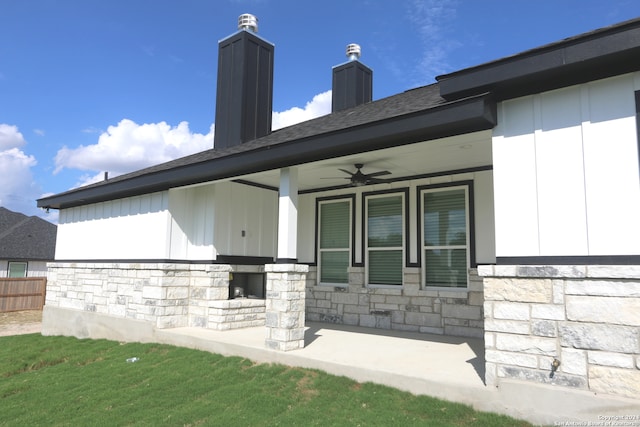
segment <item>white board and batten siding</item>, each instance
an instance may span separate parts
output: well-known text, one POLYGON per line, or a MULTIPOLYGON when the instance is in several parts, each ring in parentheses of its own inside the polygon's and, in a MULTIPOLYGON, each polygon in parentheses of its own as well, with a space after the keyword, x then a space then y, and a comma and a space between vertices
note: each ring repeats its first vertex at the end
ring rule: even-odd
POLYGON ((225 182, 173 189, 167 191, 61 210, 56 251, 56 260, 159 260, 169 259, 180 260, 215 260, 218 254, 238 256, 275 256, 277 228, 277 192, 245 185, 225 182))
POLYGON ((496 253, 497 257, 522 256, 564 256, 625 255, 640 254, 640 178, 635 98, 634 92, 640 90, 640 72, 502 102, 498 107, 498 125, 494 131, 493 148, 496 235, 496 253))
POLYGON ((167 259, 167 247, 169 229, 168 198, 167 192, 157 192, 155 193, 60 210, 55 260, 105 260, 114 259, 118 260, 135 259, 167 259))
POLYGON ((171 259, 206 260, 216 259, 218 254, 236 256, 274 257, 276 252, 278 193, 274 191, 236 183, 224 182, 187 188, 170 190, 169 207, 172 216, 171 237, 171 259))

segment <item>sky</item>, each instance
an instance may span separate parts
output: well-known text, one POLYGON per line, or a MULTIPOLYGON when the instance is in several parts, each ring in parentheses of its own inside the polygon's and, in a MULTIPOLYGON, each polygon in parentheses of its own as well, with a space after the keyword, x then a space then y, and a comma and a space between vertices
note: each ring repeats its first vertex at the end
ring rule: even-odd
POLYGON ((640 1, 634 0, 125 0, 0 0, 0 207, 57 222, 57 211, 46 213, 36 208, 36 199, 101 180, 107 170, 110 177, 213 148, 218 42, 237 31, 237 17, 245 12, 258 16, 258 34, 275 45, 273 129, 284 127, 331 112, 331 67, 344 63, 346 44, 357 43, 362 47, 361 61, 373 70, 373 99, 380 99, 419 86, 434 83, 436 76, 507 56, 585 32, 640 17, 640 1))

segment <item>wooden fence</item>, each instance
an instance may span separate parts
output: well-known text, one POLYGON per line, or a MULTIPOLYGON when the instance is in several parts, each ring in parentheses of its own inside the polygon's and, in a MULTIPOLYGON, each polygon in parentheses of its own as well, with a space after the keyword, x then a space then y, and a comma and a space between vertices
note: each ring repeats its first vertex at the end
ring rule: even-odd
POLYGON ((0 278, 0 312, 18 311, 25 310, 42 310, 45 301, 46 289, 46 277, 33 277, 31 278, 0 278))

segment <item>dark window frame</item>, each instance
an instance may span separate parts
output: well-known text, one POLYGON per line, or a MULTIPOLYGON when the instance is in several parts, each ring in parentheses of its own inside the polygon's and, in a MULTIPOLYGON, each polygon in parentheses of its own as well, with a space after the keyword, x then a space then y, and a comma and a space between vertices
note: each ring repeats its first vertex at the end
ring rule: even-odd
MULTIPOLYGON (((318 267, 319 263, 320 241, 319 237, 320 229, 320 204, 326 202, 345 200, 349 200, 351 205, 351 234, 350 238, 351 254, 350 266, 355 266, 355 244, 356 212, 356 205, 355 207, 356 196, 353 192, 349 194, 344 194, 325 197, 320 197, 315 199, 315 227, 314 234, 315 232, 314 260, 313 265, 318 267)), ((320 282, 320 278, 318 275, 317 281, 318 285, 320 282)))
MULTIPOLYGON (((373 196, 400 194, 403 195, 403 216, 404 228, 403 245, 404 259, 402 269, 403 270, 411 265, 410 260, 410 228, 409 199, 410 195, 408 186, 402 188, 398 188, 383 190, 362 192, 361 197, 362 206, 361 213, 361 266, 366 267, 367 253, 367 210, 366 206, 367 198, 373 196)), ((388 285, 391 288, 402 288, 404 284, 404 280, 400 286, 394 285, 388 285)), ((385 287, 386 285, 372 285, 376 287, 385 287)), ((366 282, 364 286, 370 286, 366 282)), ((369 276, 365 272, 365 277, 369 276)))
POLYGON ((444 183, 425 185, 416 187, 416 224, 419 235, 417 242, 417 265, 421 268, 423 267, 422 256, 422 195, 425 190, 442 188, 467 186, 469 210, 468 214, 469 218, 469 268, 477 268, 475 232, 475 207, 474 180, 463 180, 444 183))

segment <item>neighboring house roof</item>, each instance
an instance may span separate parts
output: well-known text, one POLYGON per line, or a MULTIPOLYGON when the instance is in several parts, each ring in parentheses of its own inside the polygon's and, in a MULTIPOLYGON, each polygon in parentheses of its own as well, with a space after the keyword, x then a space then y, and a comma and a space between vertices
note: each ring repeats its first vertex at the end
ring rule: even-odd
POLYGON ((490 129, 497 125, 496 102, 507 98, 535 93, 640 69, 640 18, 580 35, 502 59, 438 77, 438 83, 422 87, 275 131, 264 137, 224 149, 213 149, 38 200, 38 207, 59 209, 144 194, 176 187, 229 178, 326 159, 490 129))
POLYGON ((55 249, 57 230, 57 226, 49 222, 35 216, 27 216, 23 214, 11 211, 3 207, 0 207, 0 259, 5 260, 53 260, 55 255, 55 249))

